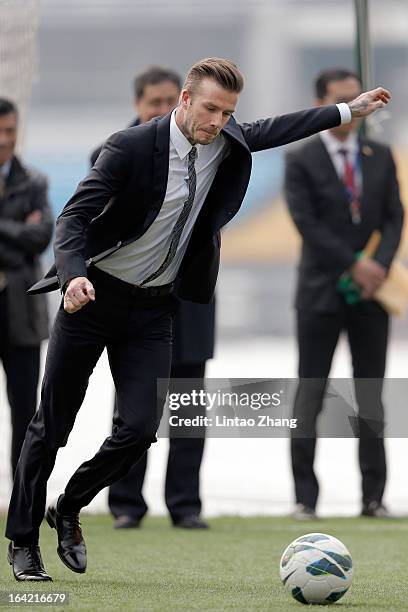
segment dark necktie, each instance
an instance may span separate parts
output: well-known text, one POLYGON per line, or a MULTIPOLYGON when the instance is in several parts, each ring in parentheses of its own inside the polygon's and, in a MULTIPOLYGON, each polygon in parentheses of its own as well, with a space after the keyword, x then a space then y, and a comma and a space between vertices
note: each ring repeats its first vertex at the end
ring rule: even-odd
POLYGON ((189 191, 188 197, 184 204, 176 223, 172 231, 169 249, 163 262, 157 270, 144 280, 141 284, 141 286, 159 277, 169 266, 173 260, 186 222, 193 206, 196 189, 196 175, 194 163, 197 156, 197 150, 195 146, 193 146, 190 151, 188 157, 188 176, 187 183, 189 191))
POLYGON ((348 151, 344 149, 340 149, 339 152, 344 156, 344 165, 343 180, 349 199, 350 214, 353 224, 359 224, 361 221, 361 210, 360 195, 356 185, 354 168, 350 161, 348 151))

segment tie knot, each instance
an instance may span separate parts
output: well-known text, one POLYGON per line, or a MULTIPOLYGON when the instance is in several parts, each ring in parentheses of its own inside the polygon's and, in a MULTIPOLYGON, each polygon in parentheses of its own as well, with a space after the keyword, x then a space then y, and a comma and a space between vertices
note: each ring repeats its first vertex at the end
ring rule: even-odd
POLYGON ((197 150, 196 146, 192 146, 192 147, 189 153, 189 161, 193 162, 196 160, 197 154, 197 150))
POLYGON ((345 159, 348 155, 348 151, 349 150, 341 148, 343 149, 339 149, 338 151, 345 159))

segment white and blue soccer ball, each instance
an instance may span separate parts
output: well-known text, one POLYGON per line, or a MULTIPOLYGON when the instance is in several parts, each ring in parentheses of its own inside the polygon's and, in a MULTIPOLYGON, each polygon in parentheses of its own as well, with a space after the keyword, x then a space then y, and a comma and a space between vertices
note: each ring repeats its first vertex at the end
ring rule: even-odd
POLYGON ((280 562, 280 577, 285 587, 297 601, 306 604, 328 604, 338 601, 347 591, 351 585, 353 572, 352 559, 348 550, 341 541, 332 536, 320 533, 310 533, 296 539, 285 549, 280 562))

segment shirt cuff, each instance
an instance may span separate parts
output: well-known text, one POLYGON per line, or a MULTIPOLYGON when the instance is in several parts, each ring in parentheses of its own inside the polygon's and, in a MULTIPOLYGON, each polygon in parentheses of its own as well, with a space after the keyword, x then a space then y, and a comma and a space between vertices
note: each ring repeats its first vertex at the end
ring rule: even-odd
POLYGON ((352 116, 351 111, 348 104, 346 103, 340 103, 336 105, 339 111, 341 118, 341 125, 350 123, 352 119, 352 116))

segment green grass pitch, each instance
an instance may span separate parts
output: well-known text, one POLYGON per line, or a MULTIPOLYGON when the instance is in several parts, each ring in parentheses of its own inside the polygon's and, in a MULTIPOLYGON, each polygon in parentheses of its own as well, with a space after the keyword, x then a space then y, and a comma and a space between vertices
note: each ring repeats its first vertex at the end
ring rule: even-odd
MULTIPOLYGON (((352 587, 342 600, 331 606, 331 610, 372 612, 408 610, 408 520, 345 519, 341 518, 299 523, 286 518, 266 517, 239 518, 229 517, 212 519, 210 531, 190 532, 172 528, 166 518, 147 518, 140 529, 113 531, 111 517, 83 514, 82 521, 88 552, 88 569, 85 575, 76 575, 63 566, 56 553, 56 533, 43 524, 41 536, 41 549, 47 571, 53 576, 54 582, 41 584, 15 582, 6 559, 6 539, 1 553, 0 570, 0 591, 14 591, 69 592, 69 606, 18 606, 20 610, 24 608, 50 610, 118 610, 126 612, 136 610, 176 611, 181 610, 234 610, 239 611, 260 610, 282 612, 300 610, 307 608, 292 599, 280 583, 278 567, 283 550, 295 537, 314 531, 332 534, 344 542, 352 554, 355 571, 352 587)), ((4 533, 4 516, 1 516, 0 525, 4 533)), ((11 606, 1 606, 0 610, 10 610, 11 606)))

